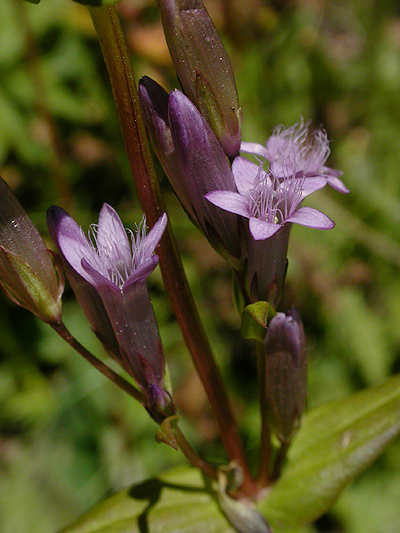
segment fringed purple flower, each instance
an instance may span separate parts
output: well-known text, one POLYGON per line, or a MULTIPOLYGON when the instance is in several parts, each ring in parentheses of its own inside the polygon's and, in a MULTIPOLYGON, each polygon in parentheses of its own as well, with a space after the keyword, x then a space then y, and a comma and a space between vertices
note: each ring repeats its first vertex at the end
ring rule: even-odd
POLYGON ((330 229, 334 227, 334 223, 329 217, 317 210, 309 207, 300 207, 302 200, 308 195, 325 185, 318 179, 299 178, 296 173, 288 172, 277 176, 271 171, 266 173, 261 164, 257 165, 242 157, 238 157, 233 161, 232 170, 238 192, 226 191, 212 191, 205 196, 211 203, 223 209, 249 219, 249 235, 247 241, 249 293, 250 301, 265 300, 276 306, 280 299, 286 271, 288 242, 291 224, 295 223, 312 228, 321 229, 330 229))
POLYGON ((281 173, 277 175, 271 170, 268 174, 261 166, 253 163, 242 157, 237 157, 233 163, 232 169, 238 192, 226 191, 213 191, 207 194, 206 198, 216 206, 249 219, 249 228, 251 236, 257 241, 270 238, 286 224, 295 223, 317 229, 330 229, 334 227, 334 222, 328 217, 316 209, 299 206, 304 197, 324 186, 318 181, 309 181, 304 178, 298 178, 295 173, 281 173))
POLYGON ((328 183, 332 187, 341 193, 349 193, 348 189, 339 178, 343 172, 324 166, 330 154, 329 142, 326 131, 322 128, 312 131, 310 129, 311 120, 305 123, 302 121, 289 128, 278 126, 274 129, 273 134, 267 141, 265 146, 255 143, 249 143, 245 142, 241 144, 241 151, 255 155, 269 161, 271 171, 279 180, 290 173, 299 178, 305 178, 321 183, 321 187, 328 183))
POLYGON ((98 225, 91 226, 88 239, 79 226, 63 209, 53 206, 48 210, 48 223, 50 232, 62 254, 67 266, 67 274, 88 319, 96 333, 105 346, 140 386, 147 395, 149 407, 155 402, 159 404, 167 400, 163 385, 165 366, 163 352, 154 313, 146 286, 146 278, 154 270, 158 263, 158 257, 153 253, 165 229, 167 221, 166 214, 162 216, 147 235, 144 219, 135 233, 124 228, 119 217, 113 208, 105 203, 100 212, 98 225))

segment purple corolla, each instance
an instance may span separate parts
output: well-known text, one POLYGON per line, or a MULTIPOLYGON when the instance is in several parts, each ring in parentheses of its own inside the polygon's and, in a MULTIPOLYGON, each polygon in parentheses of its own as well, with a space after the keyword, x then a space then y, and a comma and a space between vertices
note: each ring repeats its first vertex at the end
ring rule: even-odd
POLYGON ((308 207, 299 207, 305 196, 321 188, 324 184, 317 180, 308 180, 296 177, 296 173, 282 173, 278 176, 272 171, 267 173, 261 166, 251 162, 242 157, 237 157, 233 163, 232 170, 238 192, 226 191, 213 191, 207 194, 206 198, 216 206, 249 219, 249 228, 251 236, 257 241, 270 238, 286 224, 295 223, 305 226, 318 229, 330 229, 334 227, 334 222, 327 216, 315 209, 308 207))
POLYGON ((310 130, 311 120, 305 123, 302 121, 288 128, 277 126, 267 141, 265 146, 255 143, 245 142, 241 144, 241 151, 255 155, 269 161, 271 170, 277 178, 282 178, 287 174, 292 174, 299 178, 310 179, 321 182, 321 187, 328 183, 333 188, 342 193, 349 193, 348 189, 339 178, 343 172, 324 166, 330 152, 329 142, 326 131, 322 128, 314 131, 310 130))
POLYGON ((80 227, 63 209, 53 206, 48 210, 48 223, 50 232, 64 259, 67 267, 67 275, 87 317, 91 325, 109 353, 114 357, 137 382, 146 395, 149 407, 166 399, 162 384, 165 370, 164 357, 156 321, 146 285, 146 278, 154 270, 158 263, 158 257, 154 253, 168 222, 165 214, 160 218, 147 235, 144 219, 135 233, 125 229, 117 213, 111 206, 104 204, 100 212, 98 225, 92 225, 89 236, 85 235, 80 227))
POLYGON ((317 210, 309 207, 300 207, 302 200, 311 193, 323 187, 326 183, 318 178, 299 177, 297 173, 289 171, 278 175, 271 171, 267 172, 262 168, 262 164, 255 164, 240 156, 233 161, 232 170, 238 192, 222 190, 209 192, 205 197, 212 203, 222 209, 249 219, 249 234, 247 240, 247 263, 248 285, 250 301, 265 300, 276 306, 280 299, 283 287, 287 262, 286 258, 291 224, 295 223, 312 228, 321 229, 330 229, 334 227, 334 223, 329 217, 317 210))

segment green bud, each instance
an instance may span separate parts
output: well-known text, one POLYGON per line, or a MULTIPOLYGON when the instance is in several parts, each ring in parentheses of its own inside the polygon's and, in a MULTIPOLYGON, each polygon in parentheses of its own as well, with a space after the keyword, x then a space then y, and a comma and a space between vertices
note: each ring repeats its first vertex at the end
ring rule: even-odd
POLYGON ((64 280, 61 264, 57 255, 47 250, 45 245, 37 230, 4 180, 0 179, 0 196, 2 200, 0 207, 0 287, 7 296, 18 305, 27 309, 47 323, 59 323, 61 319, 61 297, 64 287, 64 280))
POLYGON ((172 415, 164 420, 160 425, 156 432, 155 438, 157 442, 162 442, 178 451, 178 446, 174 432, 174 428, 176 427, 179 417, 176 415, 172 415))
POLYGON ((201 0, 158 0, 159 7, 161 12, 164 30, 167 42, 175 68, 183 89, 186 94, 198 108, 212 129, 228 156, 233 157, 238 154, 241 140, 241 113, 235 80, 230 60, 213 24, 201 0))

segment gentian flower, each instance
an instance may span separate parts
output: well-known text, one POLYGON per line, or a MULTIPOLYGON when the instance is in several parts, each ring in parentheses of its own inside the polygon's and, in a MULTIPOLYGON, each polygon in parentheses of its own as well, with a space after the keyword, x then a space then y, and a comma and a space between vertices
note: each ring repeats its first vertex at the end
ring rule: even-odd
POLYGON ((47 323, 52 324, 58 324, 61 320, 61 298, 64 287, 64 279, 60 265, 60 259, 47 249, 38 231, 4 180, 0 178, 0 287, 6 295, 15 303, 25 308, 47 323))
POLYGON ((250 298, 252 302, 264 300, 276 306, 279 301, 283 286, 286 268, 286 258, 290 228, 292 223, 318 229, 330 229, 334 227, 334 223, 329 217, 317 210, 309 207, 300 207, 302 200, 308 195, 324 186, 320 179, 299 178, 295 172, 282 173, 278 178, 272 171, 266 172, 262 167, 239 156, 233 161, 232 170, 237 188, 237 192, 223 190, 206 193, 206 200, 223 209, 249 219, 249 235, 247 241, 248 260, 247 264, 250 298))
POLYGON ((205 194, 211 191, 222 189, 236 191, 235 181, 227 158, 219 142, 209 126, 194 104, 179 91, 175 90, 169 95, 157 84, 148 78, 143 78, 139 85, 139 94, 147 127, 158 157, 180 201, 190 217, 204 233, 214 248, 237 270, 241 269, 244 261, 242 241, 243 229, 241 219, 237 215, 220 210, 205 199, 205 194))
POLYGON ((261 165, 257 165, 242 157, 236 157, 233 163, 232 170, 238 192, 226 191, 213 191, 206 194, 206 198, 216 206, 249 219, 249 227, 250 233, 254 240, 264 240, 270 238, 286 224, 295 223, 317 229, 330 229, 334 227, 334 222, 328 217, 316 209, 305 207, 299 207, 304 197, 321 188, 321 183, 296 177, 295 173, 281 173, 278 177, 272 170, 268 173, 264 171, 261 165))
POLYGON ((249 143, 245 142, 241 144, 241 152, 250 153, 269 161, 271 172, 280 179, 289 174, 295 175, 299 178, 306 178, 322 185, 318 189, 328 183, 333 188, 342 193, 349 193, 348 189, 339 178, 343 172, 324 166, 330 154, 330 149, 326 131, 321 128, 314 131, 310 131, 311 120, 305 123, 303 121, 288 128, 279 125, 274 129, 273 134, 267 141, 265 146, 255 143, 249 143))
POLYGON ((86 316, 105 346, 124 368, 137 382, 146 395, 149 409, 160 408, 170 400, 163 388, 165 365, 162 347, 157 325, 146 284, 146 279, 158 264, 158 257, 153 253, 166 227, 167 219, 165 214, 161 217, 147 235, 144 219, 135 233, 125 229, 118 215, 111 206, 104 204, 100 212, 98 225, 92 226, 89 237, 86 236, 76 222, 61 208, 53 206, 48 210, 48 223, 50 232, 67 265, 67 274, 74 290, 78 287, 77 292, 86 316), (95 317, 96 309, 99 313, 99 317, 95 317))

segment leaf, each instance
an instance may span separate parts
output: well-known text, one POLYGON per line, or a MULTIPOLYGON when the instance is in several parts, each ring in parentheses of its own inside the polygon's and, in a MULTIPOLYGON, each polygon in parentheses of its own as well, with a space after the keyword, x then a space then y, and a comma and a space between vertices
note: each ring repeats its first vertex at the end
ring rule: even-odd
POLYGON ((281 529, 297 527, 310 523, 329 509, 346 486, 381 454, 386 445, 400 434, 400 375, 388 380, 381 385, 361 391, 343 400, 331 402, 313 410, 307 415, 299 432, 293 442, 288 464, 282 475, 265 500, 260 503, 259 508, 273 527, 281 529))
POLYGON ((200 472, 193 468, 184 466, 161 475, 156 479, 146 481, 114 495, 98 504, 90 511, 60 533, 154 533, 158 532, 183 533, 205 532, 210 533, 235 533, 221 512, 212 494, 207 488, 200 472))

